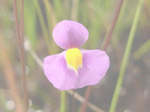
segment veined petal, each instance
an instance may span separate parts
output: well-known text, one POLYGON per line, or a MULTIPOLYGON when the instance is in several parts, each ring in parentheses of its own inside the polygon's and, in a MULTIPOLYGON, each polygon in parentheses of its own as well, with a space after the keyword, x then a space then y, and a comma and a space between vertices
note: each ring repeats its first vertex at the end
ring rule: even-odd
POLYGON ((55 27, 53 31, 53 37, 57 45, 64 49, 74 48, 78 48, 82 46, 87 40, 88 38, 88 34, 89 34, 87 29, 81 24, 75 21, 68 20, 64 20, 60 22, 55 26, 55 27))
POLYGON ((76 74, 73 69, 68 68, 66 63, 65 56, 66 51, 65 51, 60 54, 55 55, 46 57, 44 60, 44 70, 45 74, 48 79, 54 86, 55 87, 61 90, 74 89, 81 88, 90 85, 94 85, 98 83, 105 75, 109 67, 110 61, 109 63, 109 58, 105 52, 104 51, 96 50, 81 50, 83 58, 83 62, 82 69, 81 67, 78 71, 78 76, 76 76, 76 74))

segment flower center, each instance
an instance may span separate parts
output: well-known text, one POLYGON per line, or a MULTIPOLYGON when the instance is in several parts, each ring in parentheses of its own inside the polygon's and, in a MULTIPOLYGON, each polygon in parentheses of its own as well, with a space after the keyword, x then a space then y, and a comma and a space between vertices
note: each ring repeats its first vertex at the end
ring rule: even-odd
POLYGON ((66 52, 66 57, 67 67, 74 70, 77 76, 78 74, 78 69, 82 67, 82 55, 81 51, 77 48, 71 48, 73 49, 68 49, 66 52))

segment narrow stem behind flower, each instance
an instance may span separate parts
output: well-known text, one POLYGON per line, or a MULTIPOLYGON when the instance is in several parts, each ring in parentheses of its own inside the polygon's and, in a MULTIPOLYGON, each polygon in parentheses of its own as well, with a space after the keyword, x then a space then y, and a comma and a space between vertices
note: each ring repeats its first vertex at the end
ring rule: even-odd
POLYGON ((21 15, 20 19, 21 17, 20 22, 20 33, 21 43, 21 47, 22 51, 21 49, 22 59, 22 67, 23 73, 22 78, 23 88, 24 100, 26 109, 28 109, 28 107, 29 103, 27 90, 26 83, 25 68, 25 64, 24 49, 24 0, 21 0, 20 4, 21 2, 21 15))
POLYGON ((102 48, 104 50, 106 50, 110 41, 110 40, 112 36, 112 34, 115 28, 118 18, 119 14, 123 4, 124 0, 120 0, 118 6, 116 10, 112 24, 110 29, 108 29, 107 37, 104 45, 102 48))
POLYGON ((77 112, 75 110, 76 106, 75 103, 75 99, 74 94, 75 96, 75 90, 73 90, 72 97, 72 112, 77 112))
POLYGON ((86 112, 86 108, 88 101, 89 98, 92 90, 92 86, 88 86, 88 87, 85 94, 84 99, 84 103, 82 104, 81 111, 79 112, 86 112))
POLYGON ((48 30, 47 29, 46 24, 44 20, 40 6, 38 0, 34 0, 35 7, 36 7, 39 18, 41 25, 44 36, 45 41, 48 48, 49 53, 50 51, 50 49, 51 47, 49 43, 50 43, 48 30))
MULTIPOLYGON (((107 34, 109 35, 107 37, 105 43, 102 49, 105 50, 106 50, 109 44, 110 40, 112 36, 113 31, 114 31, 117 20, 122 6, 124 0, 120 0, 118 4, 118 6, 115 12, 114 18, 111 26, 110 29, 109 29, 107 34)), ((81 111, 79 112, 86 112, 86 106, 89 98, 92 90, 92 86, 89 86, 86 91, 85 96, 85 100, 83 104, 82 103, 81 111)))
POLYGON ((71 16, 71 20, 77 20, 78 16, 77 18, 78 14, 78 2, 80 1, 76 0, 72 0, 72 5, 71 16))
POLYGON ((59 49, 58 46, 57 47, 52 38, 52 30, 55 26, 57 22, 56 17, 54 13, 54 11, 50 1, 49 0, 45 0, 43 1, 45 6, 46 12, 46 16, 47 18, 49 31, 50 41, 49 45, 51 45, 51 47, 49 49, 49 53, 53 54, 57 53, 59 49))
POLYGON ((43 1, 47 10, 46 13, 47 11, 46 15, 47 13, 47 17, 48 21, 47 19, 49 27, 50 28, 54 28, 57 22, 54 12, 54 11, 51 4, 49 0, 45 0, 43 1), (51 23, 50 21, 51 19, 51 23))
POLYGON ((143 3, 144 0, 139 0, 138 6, 136 12, 132 25, 131 29, 127 43, 126 47, 122 61, 122 63, 120 69, 119 75, 116 86, 112 100, 109 112, 115 112, 116 110, 116 108, 119 96, 120 90, 120 89, 122 85, 123 80, 126 68, 130 53, 132 46, 132 42, 133 44, 134 37, 138 23, 142 7, 143 3))
POLYGON ((66 92, 65 91, 61 91, 61 99, 60 104, 61 102, 60 107, 60 112, 66 112, 66 92))
POLYGON ((20 29, 22 29, 19 31, 18 19, 17 8, 17 4, 16 0, 14 0, 14 7, 15 19, 16 29, 18 44, 19 50, 21 63, 22 67, 22 77, 23 87, 23 91, 25 103, 25 112, 27 110, 28 106, 28 98, 26 85, 25 70, 25 65, 24 50, 24 46, 23 48, 24 45, 23 44, 24 40, 23 42, 24 38, 24 33, 23 29, 24 30, 23 26, 24 28, 23 22, 24 8, 23 10, 24 6, 23 8, 24 4, 24 2, 25 1, 21 0, 21 25, 20 23, 21 27, 20 29))

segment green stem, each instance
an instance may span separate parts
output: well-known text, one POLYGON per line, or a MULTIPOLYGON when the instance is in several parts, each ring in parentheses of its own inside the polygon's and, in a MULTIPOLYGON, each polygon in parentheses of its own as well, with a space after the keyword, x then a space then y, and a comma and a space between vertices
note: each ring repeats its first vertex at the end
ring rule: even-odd
POLYGON ((118 79, 114 93, 111 104, 109 112, 115 112, 116 110, 116 108, 119 96, 120 88, 121 88, 124 76, 124 75, 126 68, 130 53, 132 46, 132 42, 133 44, 134 37, 138 23, 142 7, 143 1, 144 0, 139 0, 138 6, 136 12, 132 25, 128 40, 124 54, 121 66, 119 75, 118 79))
POLYGON ((147 41, 136 50, 133 54, 134 54, 134 58, 136 59, 140 59, 143 55, 150 51, 150 40, 147 41))
POLYGON ((41 9, 40 10, 39 2, 36 0, 34 0, 35 7, 36 7, 39 18, 41 25, 43 31, 44 37, 46 44, 48 47, 49 53, 50 51, 50 47, 51 49, 50 42, 48 31, 45 23, 44 20, 41 9))
POLYGON ((60 107, 60 112, 66 112, 66 92, 65 91, 61 91, 61 100, 60 104, 61 102, 60 107))
POLYGON ((57 22, 54 12, 54 11, 51 4, 49 0, 45 0, 43 1, 45 6, 46 11, 46 15, 48 23, 49 30, 49 34, 51 38, 50 37, 51 44, 50 42, 51 46, 50 48, 51 54, 55 54, 58 53, 59 49, 58 45, 57 47, 54 41, 53 43, 52 35, 51 37, 52 30, 55 26, 57 22))

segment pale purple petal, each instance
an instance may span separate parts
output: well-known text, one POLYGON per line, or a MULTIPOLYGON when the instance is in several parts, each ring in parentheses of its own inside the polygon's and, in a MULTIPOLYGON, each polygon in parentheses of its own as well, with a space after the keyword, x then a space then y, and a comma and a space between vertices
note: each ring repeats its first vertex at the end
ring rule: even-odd
POLYGON ((88 38, 88 34, 89 34, 87 29, 81 24, 75 21, 68 20, 64 20, 60 22, 55 26, 55 27, 53 31, 53 37, 57 45, 64 49, 75 48, 75 47, 78 48, 82 46, 87 40, 88 38))
POLYGON ((65 59, 65 51, 60 54, 49 56, 47 56, 44 60, 43 66, 44 68, 44 72, 49 81, 53 84, 53 86, 61 90, 65 90, 70 89, 77 87, 76 85, 78 81, 77 82, 78 78, 78 76, 77 78, 75 73, 73 73, 75 72, 67 68, 67 65, 65 59))
POLYGON ((75 72, 67 67, 65 59, 65 51, 60 54, 55 55, 46 57, 44 60, 44 70, 45 74, 48 79, 54 86, 55 87, 61 90, 75 89, 84 87, 90 85, 94 85, 98 83, 105 75, 109 67, 109 58, 105 52, 104 51, 96 50, 82 50, 83 60, 83 64, 82 68, 78 71, 79 73, 77 77, 75 73, 75 72))
POLYGON ((78 82, 79 84, 79 88, 89 85, 94 85, 100 82, 101 79, 105 76, 110 64, 109 58, 105 51, 97 50, 82 50, 83 60, 83 69, 82 67, 79 71, 79 78, 78 82))

